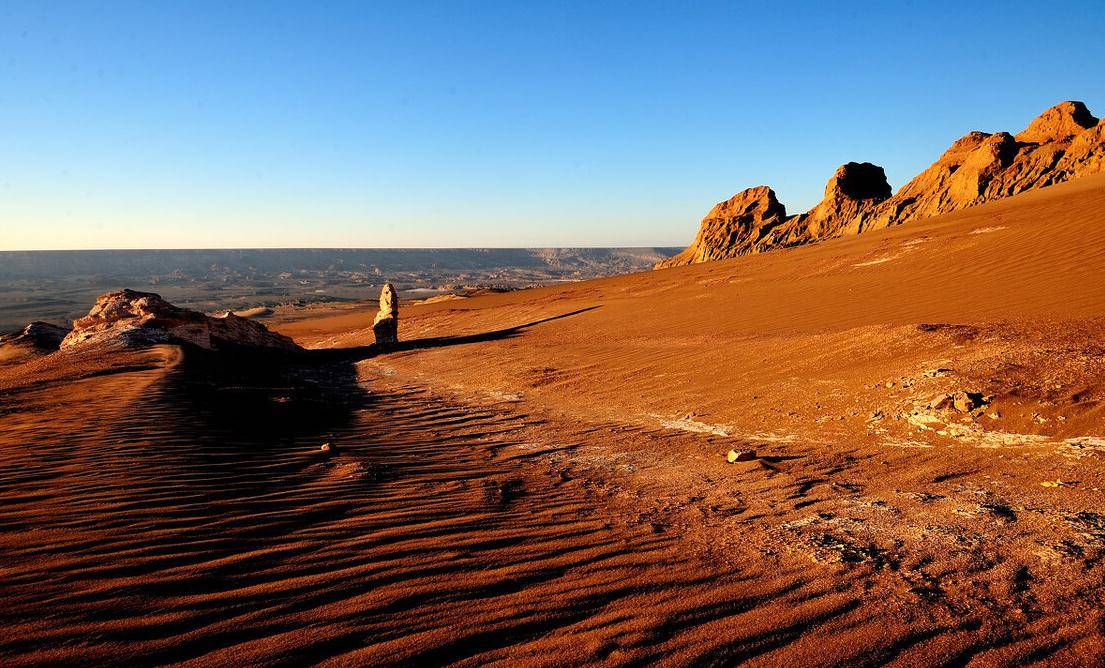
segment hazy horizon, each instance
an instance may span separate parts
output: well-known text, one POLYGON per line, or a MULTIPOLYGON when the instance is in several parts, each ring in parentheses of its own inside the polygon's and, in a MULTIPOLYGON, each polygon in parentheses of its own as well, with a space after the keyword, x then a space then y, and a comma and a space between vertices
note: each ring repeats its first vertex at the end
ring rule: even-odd
POLYGON ((1105 50, 1097 29, 1105 20, 1105 5, 1071 2, 1062 13, 1024 3, 957 4, 914 8, 874 4, 831 7, 799 2, 775 9, 711 3, 676 10, 660 4, 426 4, 384 8, 338 2, 319 8, 288 3, 153 5, 136 2, 106 13, 90 5, 11 2, 0 8, 0 74, 5 82, 0 113, 0 250, 311 248, 605 248, 686 246, 710 206, 749 186, 769 184, 792 214, 815 204, 835 167, 852 160, 881 164, 895 190, 932 162, 953 141, 972 129, 1018 131, 1047 107, 1067 99, 1083 100, 1097 116, 1105 115, 1105 85, 1096 74, 1105 50))
POLYGON ((680 249, 686 244, 644 244, 635 246, 605 245, 546 246, 542 245, 520 246, 348 246, 268 246, 154 247, 26 248, 0 249, 0 253, 58 253, 71 252, 184 251, 297 251, 413 251, 454 250, 581 250, 658 249, 680 249))

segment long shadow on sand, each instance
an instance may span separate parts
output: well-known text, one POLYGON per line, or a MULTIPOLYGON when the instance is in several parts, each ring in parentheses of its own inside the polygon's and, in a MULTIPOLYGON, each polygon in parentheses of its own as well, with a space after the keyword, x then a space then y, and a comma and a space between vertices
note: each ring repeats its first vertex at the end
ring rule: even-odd
POLYGON ((155 412, 157 421, 177 435, 190 434, 194 441, 236 445, 243 456, 287 447, 302 440, 327 441, 331 433, 349 426, 357 412, 371 406, 377 398, 359 382, 355 364, 378 354, 472 344, 512 338, 521 335, 526 329, 596 309, 598 305, 506 328, 476 334, 415 339, 384 347, 375 344, 337 349, 310 350, 293 355, 262 353, 246 350, 211 352, 185 347, 182 363, 167 376, 158 399, 140 413, 155 412))
POLYGON ((598 308, 602 305, 596 305, 510 327, 474 334, 413 339, 386 346, 375 344, 342 348, 307 350, 308 358, 329 362, 347 362, 352 363, 373 357, 382 353, 401 352, 433 348, 481 343, 518 337, 527 329, 543 324, 581 314, 598 308))

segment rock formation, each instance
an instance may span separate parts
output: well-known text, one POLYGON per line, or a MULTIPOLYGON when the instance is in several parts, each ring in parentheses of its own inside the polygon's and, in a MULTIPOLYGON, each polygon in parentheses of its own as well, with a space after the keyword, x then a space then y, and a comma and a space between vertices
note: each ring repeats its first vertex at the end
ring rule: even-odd
POLYGON ((810 211, 789 217, 766 185, 747 190, 714 207, 702 222, 694 243, 680 254, 656 264, 656 269, 733 257, 819 241, 924 219, 1038 188, 1105 171, 1105 121, 1099 122, 1081 102, 1067 101, 1048 109, 1018 134, 971 132, 953 143, 938 160, 891 196, 882 168, 868 163, 848 163, 839 168, 826 186, 824 199, 810 211))
POLYGON ((1068 140, 1079 134, 1085 129, 1093 126, 1098 122, 1082 102, 1074 101, 1065 101, 1047 110, 1035 119, 1021 132, 1016 135, 1016 141, 1023 143, 1030 143, 1039 144, 1056 141, 1063 141, 1068 140))
POLYGON ((886 178, 883 168, 873 164, 849 162, 839 167, 827 184, 822 201, 807 213, 797 215, 788 220, 784 226, 785 234, 780 236, 781 245, 787 246, 800 244, 804 239, 833 237, 858 226, 862 220, 871 215, 879 205, 891 197, 891 188, 886 178))
POLYGON ((1105 172, 1105 119, 1102 119, 1097 125, 1078 134, 1072 139, 1063 156, 1056 165, 1053 175, 1052 181, 1057 183, 1088 175, 1105 172))
POLYGON ((385 345, 398 343, 398 326, 399 306, 397 294, 392 284, 388 283, 382 288, 379 300, 379 310, 374 319, 373 330, 377 344, 385 345))
POLYGON ((657 268, 704 262, 756 252, 775 245, 774 228, 787 219, 785 207, 777 200, 774 192, 766 186, 759 186, 740 192, 730 199, 715 206, 702 221, 699 231, 693 244, 678 255, 658 263, 657 268))
POLYGON ((70 330, 65 328, 41 321, 36 321, 29 324, 20 332, 10 335, 0 336, 0 346, 14 346, 41 351, 48 351, 57 350, 63 340, 70 330))
POLYGON ((220 317, 208 316, 202 313, 174 306, 158 295, 125 289, 100 296, 88 315, 74 322, 73 328, 60 344, 62 350, 99 343, 111 345, 138 346, 162 343, 189 344, 206 349, 241 348, 256 348, 292 352, 302 349, 289 338, 270 331, 263 324, 228 313, 220 317))

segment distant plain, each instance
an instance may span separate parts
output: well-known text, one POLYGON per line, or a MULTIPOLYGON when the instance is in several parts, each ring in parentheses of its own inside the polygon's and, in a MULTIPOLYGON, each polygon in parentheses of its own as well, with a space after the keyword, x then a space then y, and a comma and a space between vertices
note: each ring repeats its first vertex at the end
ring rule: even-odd
POLYGON ((418 299, 443 293, 491 289, 516 289, 646 270, 659 260, 678 252, 678 248, 582 248, 578 249, 266 249, 20 251, 0 252, 0 333, 20 328, 30 321, 43 320, 61 325, 85 313, 98 294, 125 287, 156 292, 178 305, 204 311, 220 309, 251 310, 282 305, 302 306, 327 302, 350 302, 374 299, 384 282, 391 280, 405 297, 418 299))

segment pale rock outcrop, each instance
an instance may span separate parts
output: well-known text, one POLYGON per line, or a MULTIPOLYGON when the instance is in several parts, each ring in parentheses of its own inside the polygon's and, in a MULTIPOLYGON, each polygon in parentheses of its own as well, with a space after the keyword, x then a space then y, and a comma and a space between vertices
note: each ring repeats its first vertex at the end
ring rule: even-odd
POLYGON ((388 283, 382 288, 379 300, 379 309, 374 319, 373 328, 376 343, 380 345, 386 345, 398 343, 398 328, 399 306, 397 294, 392 284, 388 283))
POLYGON ((0 347, 14 346, 43 351, 50 351, 58 349, 62 341, 70 330, 66 328, 40 321, 30 322, 21 332, 8 335, 0 336, 0 347))
POLYGON ((156 294, 125 289, 100 296, 88 315, 74 322, 72 331, 61 341, 61 350, 97 344, 124 346, 141 346, 161 343, 190 344, 206 349, 237 348, 253 348, 287 352, 301 351, 300 347, 287 337, 269 330, 260 323, 228 313, 220 317, 212 317, 199 312, 174 306, 156 294))
POLYGON ((972 131, 952 144, 939 159, 892 195, 881 168, 869 163, 849 163, 839 168, 827 186, 824 200, 808 212, 779 220, 778 213, 784 210, 771 193, 775 218, 755 221, 738 215, 719 215, 719 208, 734 201, 745 202, 750 192, 771 192, 765 185, 746 191, 717 207, 703 220, 694 244, 679 255, 656 264, 656 269, 732 257, 810 243, 929 218, 1075 178, 1105 172, 1105 122, 1099 122, 1081 102, 1066 101, 1047 110, 1016 135, 972 131))

